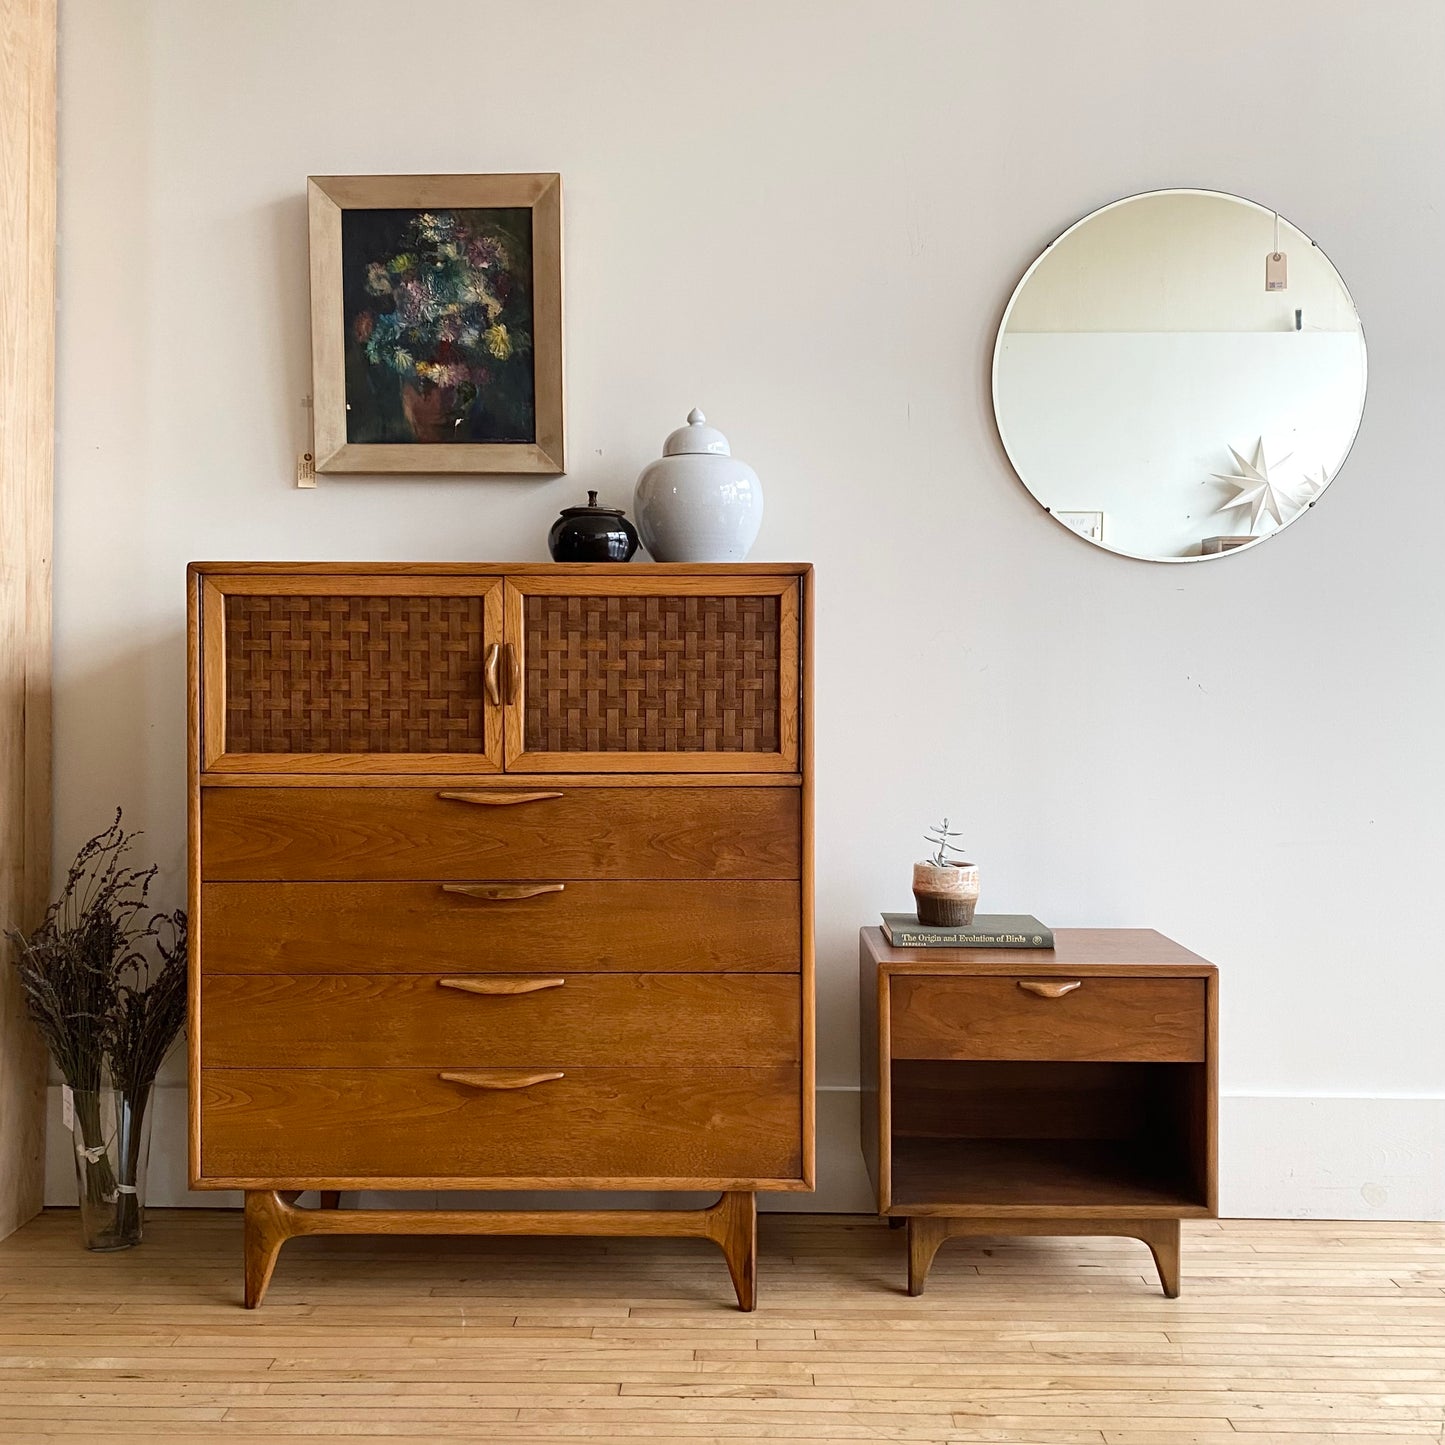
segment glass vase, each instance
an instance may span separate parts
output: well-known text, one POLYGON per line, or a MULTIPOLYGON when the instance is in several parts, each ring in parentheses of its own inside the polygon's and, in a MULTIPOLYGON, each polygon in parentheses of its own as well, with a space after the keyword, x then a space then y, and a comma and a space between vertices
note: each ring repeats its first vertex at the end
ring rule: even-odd
POLYGON ((146 1174, 150 1140, 150 1120, 147 1107, 149 1089, 134 1096, 109 1086, 98 1089, 72 1091, 74 1153, 82 1231, 87 1250, 111 1251, 137 1246, 142 1240, 146 1174))

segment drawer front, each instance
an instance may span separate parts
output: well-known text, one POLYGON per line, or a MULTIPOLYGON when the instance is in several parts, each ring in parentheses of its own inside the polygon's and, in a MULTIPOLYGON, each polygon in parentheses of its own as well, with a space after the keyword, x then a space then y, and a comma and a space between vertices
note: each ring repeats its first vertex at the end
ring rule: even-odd
POLYGON ((800 1062, 801 996, 797 976, 664 974, 587 974, 565 978, 561 973, 474 976, 207 975, 202 986, 202 1057, 207 1068, 565 1067, 639 1065, 765 1066, 800 1062), (473 989, 526 991, 476 993, 473 989))
POLYGON ((430 788, 208 788, 202 793, 202 877, 212 880, 520 880, 704 878, 798 879, 801 871, 800 798, 791 787, 565 788, 479 790, 458 798, 430 788))
POLYGON ((420 973, 560 969, 566 971, 798 972, 801 958, 801 899, 799 883, 789 880, 662 880, 567 881, 562 890, 498 902, 451 890, 439 882, 373 883, 206 883, 201 894, 204 934, 203 969, 209 973, 420 973))
POLYGON ((567 1070, 563 1077, 521 1088, 482 1089, 442 1079, 434 1070, 273 1069, 207 1070, 202 1075, 201 1175, 209 1181, 326 1182, 348 1180, 507 1182, 522 1187, 627 1187, 628 1181, 666 1181, 671 1184, 796 1180, 801 1174, 801 1080, 796 1066, 766 1069, 659 1068, 567 1070))
POLYGON ((1036 984, 1051 988, 1071 980, 1018 977, 895 977, 890 985, 892 1057, 906 1059, 1048 1060, 1160 1062, 1196 1062, 1206 1058, 1206 985, 1203 979, 1131 979, 1087 977, 1059 997, 1042 996, 1022 985, 1036 984))

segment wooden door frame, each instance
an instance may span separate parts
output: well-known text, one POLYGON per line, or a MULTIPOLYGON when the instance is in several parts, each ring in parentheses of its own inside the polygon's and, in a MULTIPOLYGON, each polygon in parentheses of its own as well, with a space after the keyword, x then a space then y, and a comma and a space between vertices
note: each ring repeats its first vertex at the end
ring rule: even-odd
MULTIPOLYGON (((0 12, 0 188, 11 203, 0 209, 0 407, 8 423, 0 434, 0 784, 0 924, 34 928, 43 913, 49 891, 51 850, 51 569, 54 406, 56 125, 56 0, 7 0, 0 12)), ((26 1012, 7 946, 0 950, 0 1239, 38 1213, 43 1202, 47 1054, 26 1012)))

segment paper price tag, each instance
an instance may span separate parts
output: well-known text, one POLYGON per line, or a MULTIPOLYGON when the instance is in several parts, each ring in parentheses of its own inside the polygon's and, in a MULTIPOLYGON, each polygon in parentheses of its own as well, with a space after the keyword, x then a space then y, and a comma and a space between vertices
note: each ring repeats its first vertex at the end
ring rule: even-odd
POLYGON ((70 1132, 74 1133, 74 1106, 73 1091, 69 1085, 62 1085, 62 1110, 63 1126, 70 1132))
POLYGON ((1267 292, 1280 291, 1287 288, 1287 254, 1277 251, 1266 254, 1266 267, 1265 288, 1267 292))

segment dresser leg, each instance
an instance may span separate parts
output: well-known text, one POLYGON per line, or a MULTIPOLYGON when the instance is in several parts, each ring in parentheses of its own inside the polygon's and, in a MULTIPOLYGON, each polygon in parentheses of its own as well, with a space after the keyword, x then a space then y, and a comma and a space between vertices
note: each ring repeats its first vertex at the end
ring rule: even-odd
POLYGON ((716 1205, 707 1211, 708 1236, 720 1245, 725 1257, 741 1310, 748 1313, 756 1308, 756 1277, 757 1255, 756 1220, 756 1194, 751 1191, 725 1192, 716 1205))
POLYGON ((1148 1246, 1154 1258, 1164 1295, 1171 1299, 1179 1297, 1181 1288, 1181 1274, 1180 1251, 1181 1231, 1179 1219, 1159 1219, 1140 1222, 1139 1235, 1148 1246))
POLYGON ((249 1309, 257 1308, 265 1296, 280 1248, 289 1236, 284 1220, 285 1200, 274 1191, 246 1191, 244 1215, 244 1254, 245 1306, 249 1309))
POLYGON ((910 1216, 907 1221, 908 1235, 908 1294, 916 1297, 923 1293, 927 1275, 937 1251, 949 1234, 948 1220, 929 1216, 910 1216))

